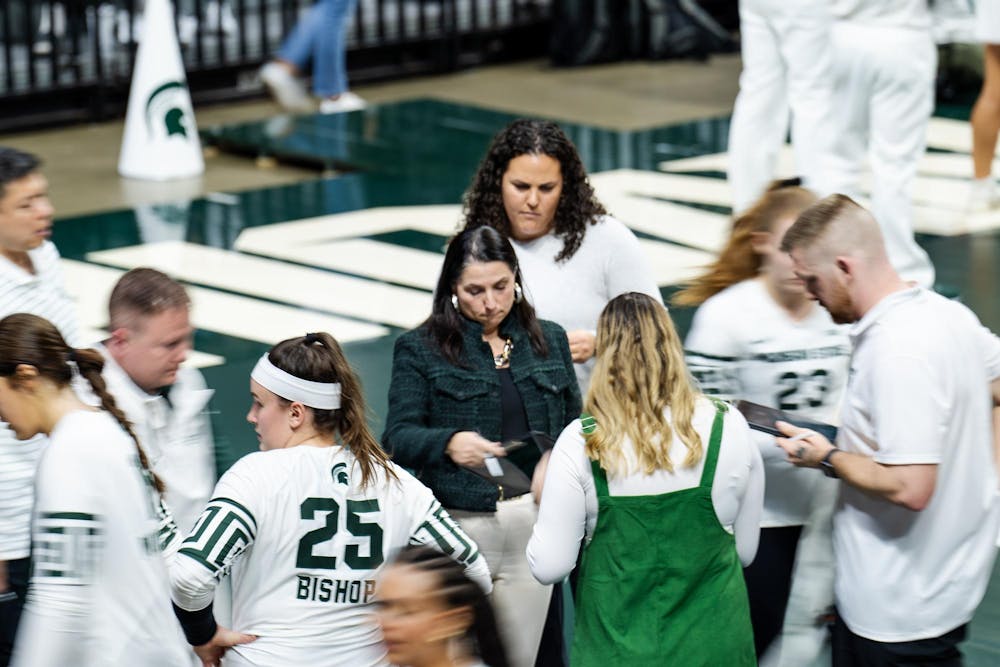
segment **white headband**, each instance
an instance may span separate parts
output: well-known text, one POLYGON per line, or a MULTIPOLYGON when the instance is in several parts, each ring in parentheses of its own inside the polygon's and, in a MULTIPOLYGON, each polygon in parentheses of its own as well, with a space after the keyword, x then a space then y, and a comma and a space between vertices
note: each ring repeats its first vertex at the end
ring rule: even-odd
POLYGON ((265 353, 257 363, 251 374, 251 378, 266 389, 287 400, 301 403, 312 408, 328 410, 340 409, 341 403, 341 385, 337 383, 328 383, 305 380, 297 377, 275 366, 265 353))

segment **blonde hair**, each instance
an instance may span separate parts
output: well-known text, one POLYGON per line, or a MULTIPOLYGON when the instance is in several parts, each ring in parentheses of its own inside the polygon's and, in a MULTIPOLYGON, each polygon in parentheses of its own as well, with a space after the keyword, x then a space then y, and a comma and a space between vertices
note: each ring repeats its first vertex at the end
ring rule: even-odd
POLYGON ((681 341, 665 308, 647 295, 633 292, 618 296, 607 304, 599 317, 596 342, 598 355, 584 409, 596 422, 595 429, 585 428, 585 446, 588 457, 598 462, 612 476, 629 474, 631 469, 623 447, 626 435, 633 445, 638 469, 647 475, 657 470, 675 471, 670 451, 675 433, 688 450, 682 465, 687 468, 696 465, 703 457, 703 442, 691 423, 698 396, 684 361, 681 341), (669 407, 672 415, 668 421, 664 410, 669 407))
POLYGON ((696 306, 730 286, 756 276, 761 268, 761 257, 753 250, 752 241, 754 233, 771 231, 777 222, 791 215, 797 215, 815 203, 818 198, 813 192, 797 185, 797 178, 790 181, 773 181, 762 197, 749 209, 734 220, 728 241, 715 261, 707 267, 706 272, 693 280, 682 290, 676 293, 671 300, 673 304, 681 306, 696 306))

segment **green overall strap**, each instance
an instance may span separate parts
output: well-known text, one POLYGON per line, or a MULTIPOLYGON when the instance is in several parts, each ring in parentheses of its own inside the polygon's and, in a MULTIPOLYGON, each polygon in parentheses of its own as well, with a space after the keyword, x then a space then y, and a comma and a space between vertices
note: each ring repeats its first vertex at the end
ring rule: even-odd
MULTIPOLYGON (((599 462, 591 460, 591 466, 595 484, 595 488, 598 498, 605 498, 609 496, 608 484, 606 474, 599 462)), ((596 430, 597 426, 596 422, 593 416, 587 413, 582 413, 580 417, 583 436, 591 434, 596 430)))
POLYGON ((728 408, 725 403, 716 399, 711 399, 716 407, 716 412, 712 428, 708 450, 706 456, 702 477, 699 486, 711 489, 714 479, 723 430, 724 416, 728 408))

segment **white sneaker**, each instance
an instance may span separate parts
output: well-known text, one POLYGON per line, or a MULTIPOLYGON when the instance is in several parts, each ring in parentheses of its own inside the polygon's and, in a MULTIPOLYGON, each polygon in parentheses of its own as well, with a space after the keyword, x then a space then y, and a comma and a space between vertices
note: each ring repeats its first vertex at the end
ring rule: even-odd
POLYGON ((349 91, 345 91, 337 99, 325 99, 320 102, 319 109, 320 113, 325 114, 339 113, 360 110, 366 108, 367 104, 363 98, 349 91))
POLYGON ((313 110, 313 102, 302 83, 289 72, 287 68, 276 62, 269 62, 262 67, 259 74, 262 81, 279 104, 289 111, 306 112, 313 110))
POLYGON ((194 42, 198 27, 198 19, 190 15, 183 15, 178 18, 177 24, 179 44, 187 46, 194 42))
POLYGON ((220 28, 224 34, 229 35, 236 33, 239 27, 233 8, 229 3, 222 4, 219 0, 208 0, 204 6, 204 29, 209 32, 217 32, 220 28))
POLYGON ((970 184, 969 197, 967 203, 967 211, 970 213, 982 213, 1000 206, 1000 200, 997 195, 996 185, 992 177, 987 177, 982 179, 973 179, 970 184))

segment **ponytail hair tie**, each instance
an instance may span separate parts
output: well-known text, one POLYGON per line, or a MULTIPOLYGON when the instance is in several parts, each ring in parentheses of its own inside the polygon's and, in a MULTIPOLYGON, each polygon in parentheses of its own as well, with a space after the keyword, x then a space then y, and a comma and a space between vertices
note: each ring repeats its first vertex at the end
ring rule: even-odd
POLYGON ((319 342, 320 343, 322 342, 317 333, 307 333, 304 338, 303 343, 308 346, 319 342))
POLYGON ((74 363, 78 363, 77 354, 75 348, 69 348, 67 355, 67 360, 74 363))

